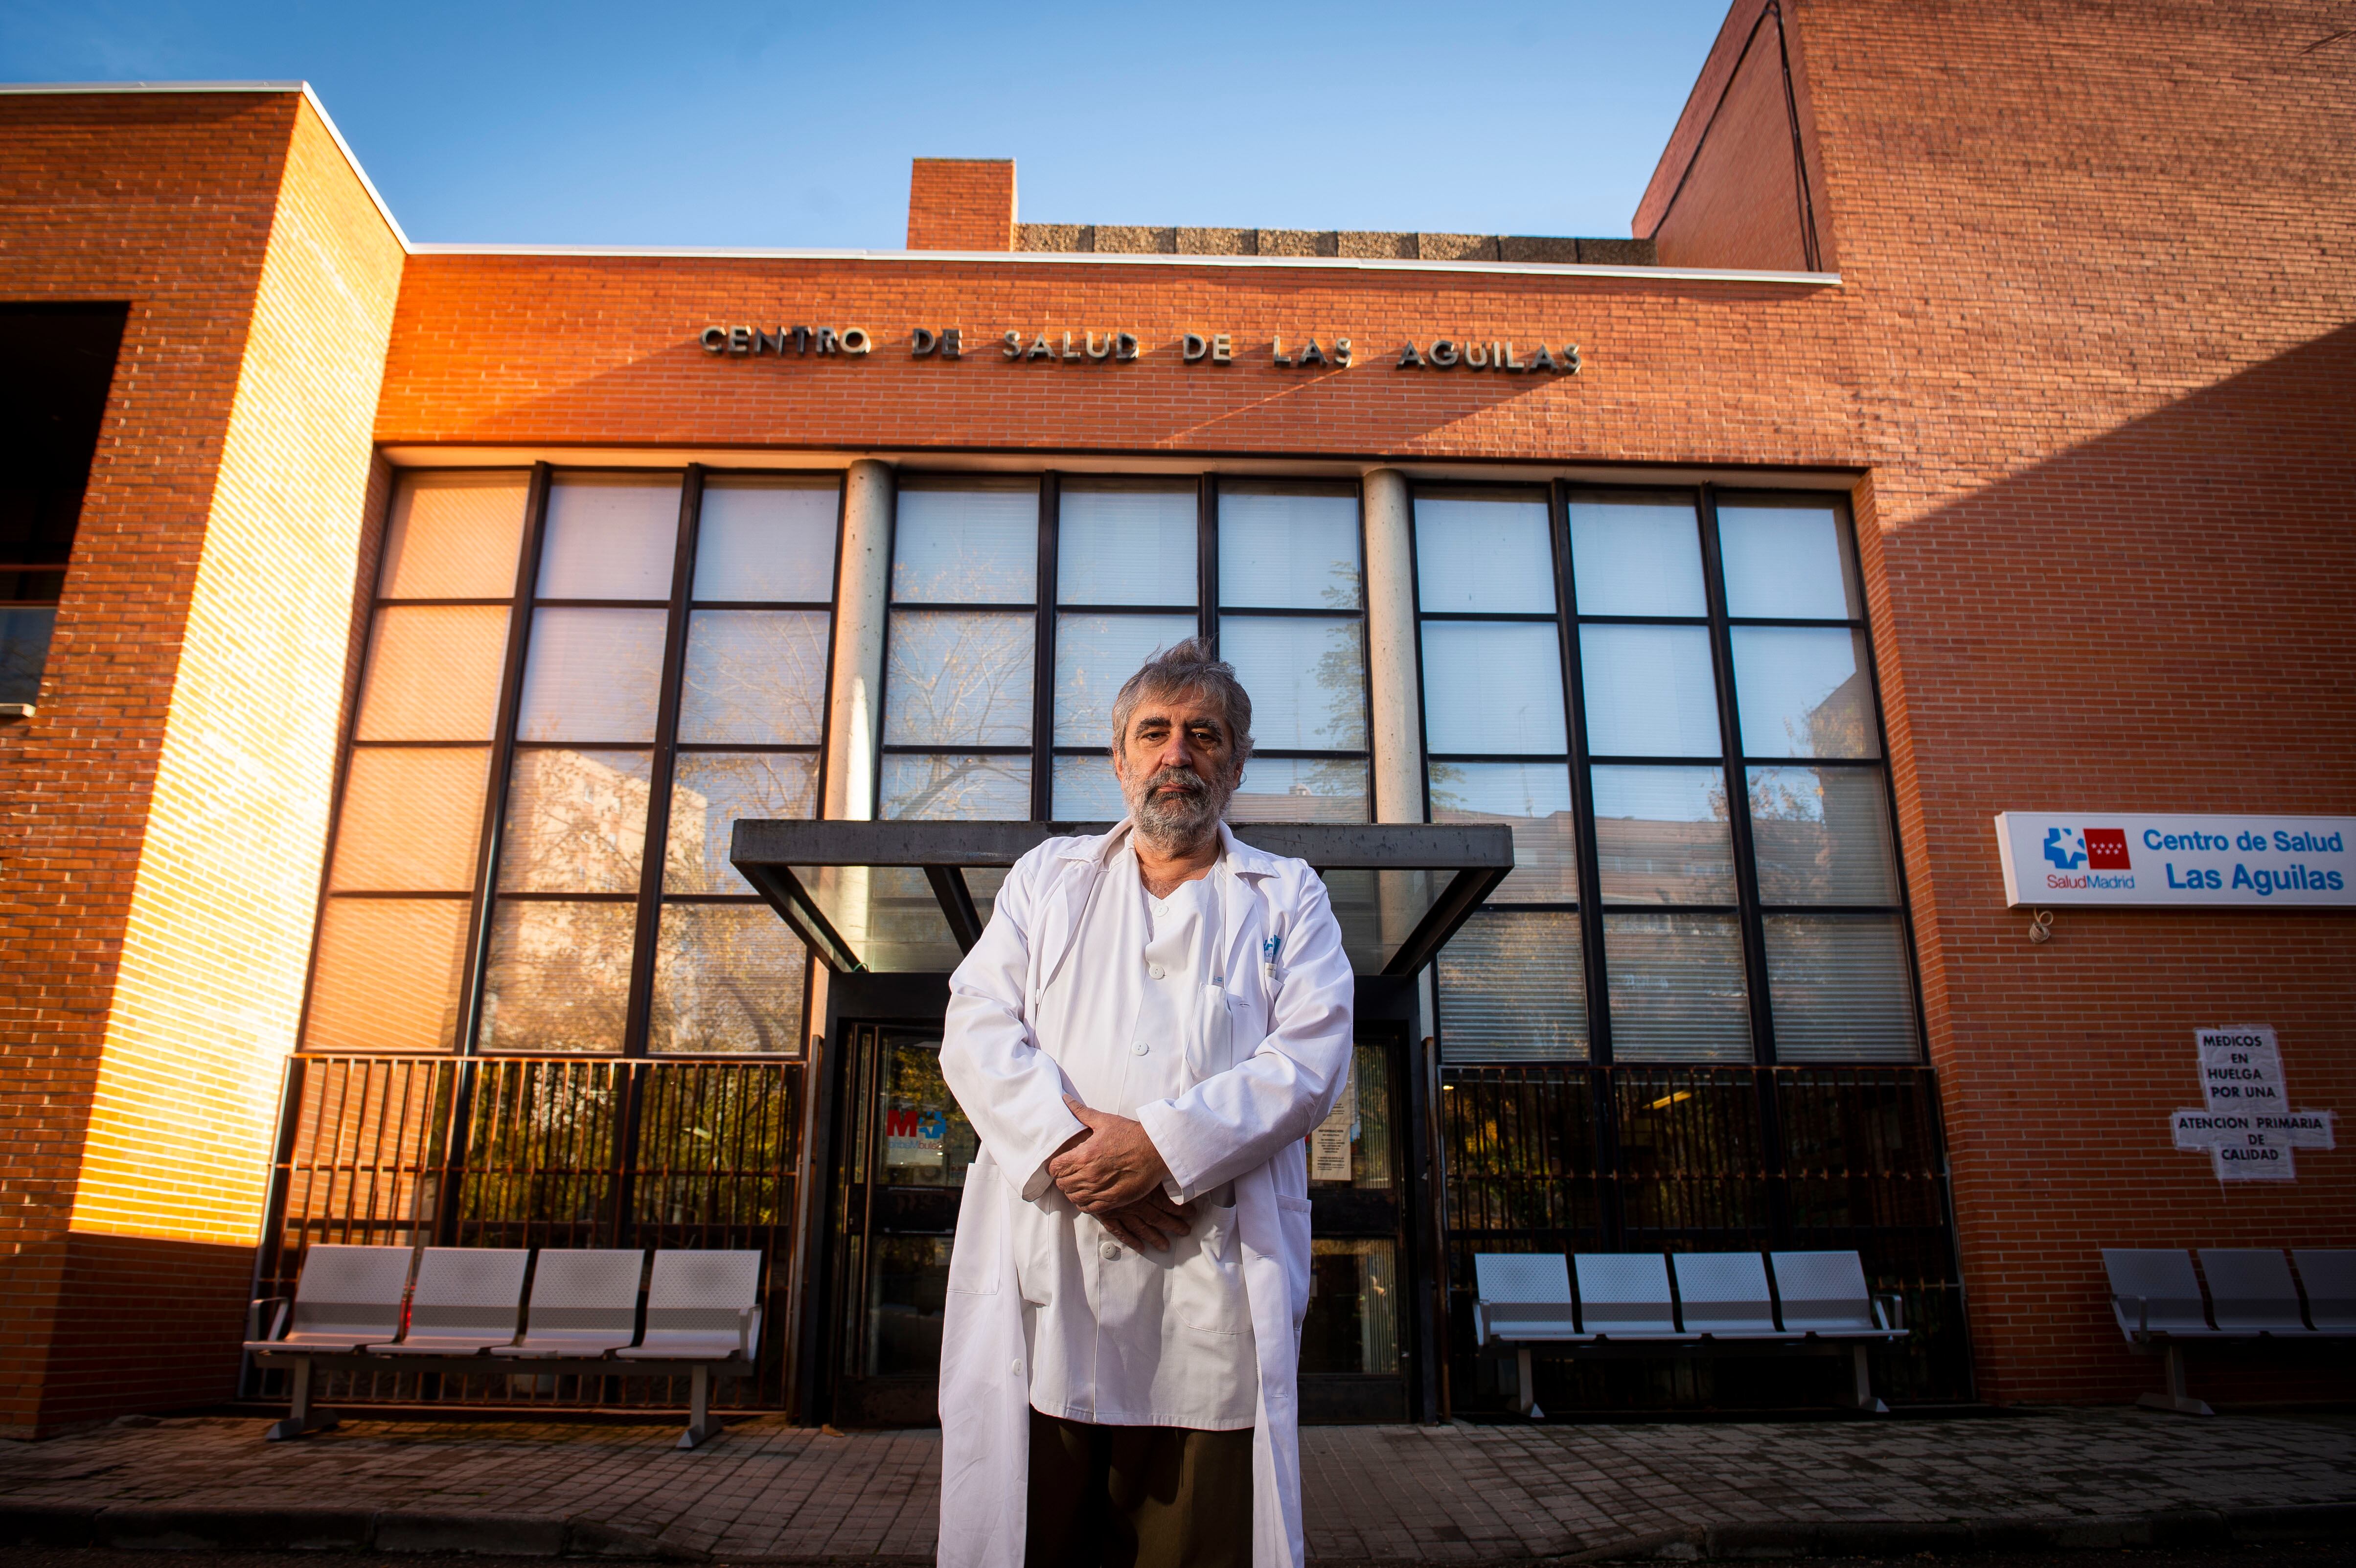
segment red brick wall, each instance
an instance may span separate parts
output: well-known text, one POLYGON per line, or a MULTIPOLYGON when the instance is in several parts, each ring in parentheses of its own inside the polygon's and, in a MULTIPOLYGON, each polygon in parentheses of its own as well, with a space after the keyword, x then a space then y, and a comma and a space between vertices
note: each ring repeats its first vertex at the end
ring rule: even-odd
MULTIPOLYGON (((2064 912, 2041 947, 2002 905, 1990 817, 2003 808, 2351 813, 2356 801, 2356 167, 2341 155, 2356 110, 2348 44, 2300 53, 2336 27, 2325 5, 1801 5, 1794 16, 1843 272, 1845 355, 1871 413, 1869 561, 1936 1062, 1941 1070, 1982 1392, 2003 1400, 2117 1399, 2156 1385, 2156 1368, 2125 1355, 2104 1314, 2099 1245, 2356 1244, 2356 1151, 2302 1156, 2297 1186, 2220 1188, 2202 1157, 2169 1147, 2168 1113, 2198 1103, 2191 1030, 2231 1021, 2275 1024, 2298 1104, 2356 1110, 2356 914, 2064 912)), ((2210 1382, 2196 1361, 2195 1388, 2222 1397, 2351 1392, 2346 1372, 2235 1365, 2210 1382)))
POLYGON ((909 250, 974 251, 1013 251, 1016 217, 1015 165, 1012 160, 916 158, 912 163, 907 246, 909 250))
MULTIPOLYGON (((413 257, 403 272, 374 432, 380 442, 659 450, 1152 453, 1625 465, 1835 467, 1860 475, 1857 494, 1983 1393, 2004 1400, 2126 1398, 2155 1382, 2106 1325, 2095 1249, 2102 1244, 2356 1243, 2356 1151, 2303 1156, 2296 1187, 2219 1189, 2202 1159, 2169 1148, 2166 1114, 2195 1096, 2190 1031, 2224 1021, 2275 1024, 2298 1104, 2356 1111, 2356 915, 2065 912, 2042 947, 2002 904, 1989 818, 2002 809, 2356 811, 2356 170, 2344 156, 2356 83, 2328 5, 1783 3, 1821 247, 1840 286, 1165 264, 413 257), (1581 344, 1579 378, 1396 370, 1398 345, 1440 336, 1581 344), (714 357, 697 343, 703 326, 799 323, 875 333, 865 357, 714 357), (1007 364, 994 344, 1004 330, 1138 333, 1137 364, 1007 364), (1356 368, 1304 373, 1269 364, 1270 339, 1353 337, 1356 368), (1233 366, 1180 364, 1183 331, 1233 333, 1233 366), (964 330, 966 358, 909 357, 912 325, 964 330)), ((217 1013, 117 1006, 145 822, 171 753, 178 648, 207 568, 214 472, 235 440, 230 405, 294 116, 280 100, 1 101, 0 187, 10 195, 0 286, 14 297, 132 299, 131 325, 40 720, 6 736, 0 950, 8 975, 4 1244, 16 1248, 0 1339, 0 1378, 42 1366, 59 1283, 119 1270, 118 1243, 203 1248, 187 1216, 249 1201, 223 1138, 185 1213, 63 1240, 102 1048, 231 1097, 279 1035, 294 894, 274 890, 265 931, 234 955, 261 1014, 210 1066, 178 1054, 217 1013)), ((338 570, 347 610, 362 538, 340 511, 316 534, 326 568, 291 567, 324 670, 302 701, 333 702, 349 676, 322 605, 338 570)), ((294 781, 287 864, 314 875, 299 842, 325 787, 316 707, 272 739, 269 766, 294 781)), ((1759 112, 1711 168, 1789 166, 1789 121, 1759 112)), ((2259 1371, 2234 1387, 2348 1393, 2348 1376, 2259 1371)), ((134 1195, 160 1179, 134 1157, 90 1190, 134 1195)), ((283 570, 257 531, 230 578, 283 570)), ((221 912, 191 903, 183 932, 208 932, 221 912)))
MULTIPOLYGON (((2356 915, 2066 912, 2043 947, 2002 906, 1990 818, 2002 809, 2356 810, 2356 173, 2340 155, 2356 101, 2342 46, 2300 54, 2334 27, 2327 5, 1981 6, 1828 1, 1783 7, 1823 251, 1841 286, 1038 263, 669 262, 443 256, 414 259, 406 277, 378 432, 383 442, 769 449, 1029 450, 1856 468, 1859 510, 1983 1392, 2000 1399, 2121 1399, 2154 1384, 2106 1322, 2096 1249, 2103 1244, 2356 1244, 2356 1152, 2304 1156, 2296 1187, 2220 1189, 2202 1158, 2169 1147, 2168 1112, 2195 1101, 2191 1030, 2229 1020, 2274 1023, 2299 1104, 2356 1110, 2356 915), (1580 340, 1589 367, 1577 379, 1397 371, 1398 344, 1443 334, 1580 340), (761 315, 758 324, 865 325, 882 345, 866 359, 714 359, 695 334, 761 315), (1135 366, 1006 365, 993 341, 1006 328, 1137 331, 1146 350, 1135 366), (1350 334, 1360 366, 1311 376, 1267 364, 1269 338, 1350 334), (912 325, 964 328, 967 360, 909 359, 901 335, 912 325), (1177 334, 1234 332, 1237 364, 1182 366, 1177 334)), ((1790 120, 1773 104, 1712 155, 1791 176, 1790 120)), ((1725 235, 1688 234, 1695 258, 1748 261, 1744 203, 1728 197, 1725 235)), ((2254 1371, 2240 1388, 2349 1391, 2346 1376, 2254 1371)))
POLYGON ((127 299, 131 312, 36 720, 0 731, 0 803, 8 843, 0 853, 0 1051, 8 1085, 0 1106, 0 1241, 12 1260, 0 1316, 0 1426, 19 1433, 227 1392, 280 1072, 303 982, 351 631, 353 571, 372 458, 368 438, 401 250, 323 124, 294 94, 79 95, 0 99, 0 293, 14 299, 127 299), (151 1289, 119 1288, 140 1257, 153 1262, 151 1289))
POLYGON ((1665 162, 1663 176, 1638 214, 1636 231, 1655 240, 1660 265, 1800 271, 1809 267, 1808 228, 1794 150, 1793 103, 1786 91, 1782 7, 1752 2, 1735 6, 1719 47, 1734 59, 1730 69, 1710 73, 1698 87, 1688 114, 1697 123, 1671 143, 1681 155, 1665 162))

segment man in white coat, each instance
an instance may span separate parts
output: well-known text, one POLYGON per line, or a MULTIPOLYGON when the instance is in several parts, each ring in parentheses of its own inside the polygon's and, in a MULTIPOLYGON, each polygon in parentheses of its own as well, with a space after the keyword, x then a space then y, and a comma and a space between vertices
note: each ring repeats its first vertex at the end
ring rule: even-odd
POLYGON ((939 1563, 954 1568, 1302 1568, 1295 1372, 1312 1265, 1304 1141, 1344 1091, 1353 1043, 1353 976, 1323 885, 1304 862, 1265 856, 1236 839, 1222 819, 1251 748, 1249 696, 1204 642, 1187 641, 1151 660, 1123 687, 1114 705, 1111 755, 1130 816, 1108 836, 1051 839, 1022 858, 999 891, 989 927, 953 976, 940 1066, 981 1144, 966 1179, 948 1286, 940 1387, 944 1457, 939 1563))

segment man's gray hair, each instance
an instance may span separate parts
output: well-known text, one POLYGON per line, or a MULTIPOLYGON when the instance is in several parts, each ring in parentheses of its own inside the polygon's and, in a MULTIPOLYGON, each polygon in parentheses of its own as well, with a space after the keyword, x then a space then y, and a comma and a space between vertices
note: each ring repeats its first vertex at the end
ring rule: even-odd
POLYGON ((1251 752, 1252 702, 1231 665, 1217 658, 1208 639, 1194 636, 1159 652, 1124 683, 1115 699, 1112 711, 1111 754, 1119 760, 1131 715, 1141 701, 1199 695, 1215 699, 1223 710, 1234 747, 1234 765, 1239 769, 1251 752))

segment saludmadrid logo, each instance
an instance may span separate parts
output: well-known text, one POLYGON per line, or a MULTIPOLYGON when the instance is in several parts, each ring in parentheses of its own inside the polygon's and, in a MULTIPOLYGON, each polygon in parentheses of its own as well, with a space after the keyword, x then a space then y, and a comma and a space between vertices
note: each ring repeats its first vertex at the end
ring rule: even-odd
POLYGON ((2125 829, 2114 827, 2053 827, 2048 828, 2042 854, 2056 869, 2048 872, 2045 884, 2049 890, 2079 889, 2132 890, 2136 885, 2125 829))

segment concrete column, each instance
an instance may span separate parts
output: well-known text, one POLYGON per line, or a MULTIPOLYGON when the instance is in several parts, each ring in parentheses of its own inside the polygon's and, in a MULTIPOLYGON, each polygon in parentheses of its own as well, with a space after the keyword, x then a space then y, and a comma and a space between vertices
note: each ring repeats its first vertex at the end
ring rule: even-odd
POLYGON ((1424 818, 1418 660, 1408 493, 1405 476, 1387 467, 1364 476, 1369 677, 1376 821, 1419 823, 1424 818))
MULTIPOLYGON (((1364 476, 1369 683, 1376 821, 1419 824, 1424 818, 1418 640, 1416 630, 1409 496, 1406 477, 1396 469, 1375 469, 1364 476)), ((1432 874, 1419 871, 1378 872, 1378 903, 1381 935, 1387 946, 1404 941, 1419 919, 1434 891, 1432 874)), ((1429 974, 1419 985, 1418 1039, 1433 1028, 1429 974)))
MULTIPOLYGON (((889 567, 895 492, 894 470, 884 463, 864 459, 852 462, 846 477, 842 525, 841 562, 835 605, 835 641, 821 816, 829 820, 873 820, 878 810, 877 775, 889 567)), ((872 874, 866 867, 830 869, 819 873, 812 893, 853 948, 864 948, 870 934, 872 874)), ((811 1000, 813 1028, 823 1025, 829 973, 813 960, 811 1000)))
POLYGON ((835 605, 833 676, 829 699, 829 722, 822 817, 831 820, 873 820, 876 811, 876 773, 890 552, 894 501, 894 475, 889 464, 864 459, 852 462, 846 478, 841 573, 835 605))

